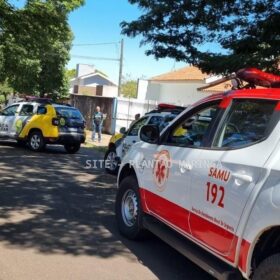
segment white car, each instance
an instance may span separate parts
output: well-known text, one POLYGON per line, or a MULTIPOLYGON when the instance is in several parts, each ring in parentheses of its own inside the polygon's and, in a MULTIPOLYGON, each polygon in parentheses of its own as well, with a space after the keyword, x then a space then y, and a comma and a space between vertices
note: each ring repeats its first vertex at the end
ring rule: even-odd
POLYGON ((105 161, 105 169, 108 173, 113 174, 117 174, 120 163, 122 159, 131 147, 131 146, 140 141, 139 132, 141 127, 148 124, 154 125, 158 126, 161 131, 164 128, 180 113, 185 109, 185 107, 169 105, 170 104, 159 104, 158 108, 148 113, 142 117, 137 121, 130 126, 128 130, 121 128, 121 134, 114 135, 111 139, 109 143, 107 153, 106 151, 104 159, 105 161))
MULTIPOLYGON (((181 114, 161 133, 157 127, 149 125, 143 126, 140 132, 141 142, 135 144, 122 161, 118 177, 118 191, 116 201, 116 214, 119 231, 129 239, 141 239, 148 229, 218 279, 239 279, 272 280, 280 278, 280 88, 259 89, 247 88, 211 96, 188 108, 181 114)), ((257 81, 262 85, 267 85, 271 87, 280 85, 280 77, 270 75, 247 69, 243 77, 250 85, 257 81)))

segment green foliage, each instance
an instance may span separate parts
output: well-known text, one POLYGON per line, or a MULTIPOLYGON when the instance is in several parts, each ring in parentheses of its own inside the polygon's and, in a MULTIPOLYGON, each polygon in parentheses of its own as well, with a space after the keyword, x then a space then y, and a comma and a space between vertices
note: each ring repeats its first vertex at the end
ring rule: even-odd
POLYGON ((71 70, 66 70, 66 75, 69 81, 72 79, 76 77, 76 69, 69 69, 71 70))
POLYGON ((7 100, 7 96, 12 93, 13 93, 13 89, 9 86, 9 84, 7 80, 3 81, 5 82, 0 83, 0 104, 2 104, 6 102, 7 100))
POLYGON ((8 4, 7 0, 0 0, 0 71, 2 69, 0 81, 8 78, 10 83, 14 90, 23 93, 43 95, 45 93, 50 93, 58 95, 65 95, 68 91, 68 84, 65 75, 65 66, 69 59, 69 53, 73 37, 68 21, 68 13, 85 2, 81 0, 60 1, 52 0, 28 0, 24 9, 18 9, 8 4))
POLYGON ((121 89, 121 93, 124 97, 131 98, 136 98, 137 96, 137 81, 130 79, 128 79, 122 84, 121 89))
POLYGON ((128 0, 132 4, 137 4, 144 13, 137 20, 121 23, 123 33, 131 37, 143 36, 141 44, 146 44, 150 47, 146 55, 153 55, 157 58, 169 57, 195 65, 199 67, 206 72, 219 73, 230 73, 244 67, 255 67, 274 72, 279 72, 278 67, 280 56, 280 0, 212 0, 208 1, 200 0, 177 0, 167 1, 157 0, 153 1, 147 0, 128 0))

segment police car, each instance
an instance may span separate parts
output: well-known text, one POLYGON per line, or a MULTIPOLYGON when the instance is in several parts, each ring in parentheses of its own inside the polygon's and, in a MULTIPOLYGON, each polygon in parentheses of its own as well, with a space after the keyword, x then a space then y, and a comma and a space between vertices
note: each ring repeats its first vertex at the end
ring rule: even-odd
POLYGON ((148 124, 157 125, 161 131, 170 122, 181 112, 186 108, 184 107, 171 105, 169 104, 159 104, 157 108, 148 113, 130 126, 128 130, 123 127, 118 134, 112 136, 109 142, 108 149, 106 153, 104 158, 105 162, 105 169, 108 173, 113 174, 117 174, 119 167, 119 165, 122 159, 131 147, 131 146, 140 141, 139 134, 140 128, 144 125, 148 124))
POLYGON ((64 105, 54 104, 43 99, 39 99, 29 102, 21 102, 13 104, 0 112, 0 138, 5 139, 15 139, 21 144, 27 143, 29 148, 34 151, 40 151, 44 148, 46 144, 59 144, 63 145, 68 153, 76 153, 80 148, 81 143, 85 142, 85 122, 83 117, 80 112, 76 108, 64 105))
POLYGON ((265 279, 280 279, 280 120, 280 77, 254 69, 243 69, 236 73, 238 89, 208 97, 188 108, 175 119, 161 134, 158 127, 149 125, 143 126, 140 132, 141 142, 135 144, 122 161, 118 177, 118 191, 116 201, 116 215, 119 231, 129 239, 138 239, 143 237, 147 230, 152 232, 218 279, 239 279, 243 278, 256 280, 265 279), (267 88, 256 89, 255 84, 267 88), (241 85, 240 80, 247 82, 245 86, 241 85))

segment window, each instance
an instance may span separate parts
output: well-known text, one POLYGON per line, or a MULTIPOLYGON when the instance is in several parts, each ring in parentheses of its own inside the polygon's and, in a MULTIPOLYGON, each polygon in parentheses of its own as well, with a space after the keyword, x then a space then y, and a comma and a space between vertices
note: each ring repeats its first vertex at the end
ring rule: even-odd
POLYGON ((152 116, 149 121, 148 124, 153 125, 159 126, 159 125, 163 120, 163 116, 152 116))
POLYGON ((34 109, 33 105, 28 104, 24 104, 26 105, 23 105, 19 114, 21 116, 31 116, 33 115, 33 111, 34 109))
POLYGON ((37 114, 39 115, 43 115, 47 113, 47 108, 44 106, 39 106, 37 110, 37 114))
POLYGON ((13 105, 9 107, 4 110, 3 110, 2 114, 5 116, 15 116, 16 113, 19 106, 20 105, 13 105))
POLYGON ((83 120, 83 116, 81 115, 80 111, 74 108, 69 107, 56 107, 55 109, 58 117, 60 117, 68 119, 68 118, 71 119, 83 120))
POLYGON ((168 144, 174 144, 180 146, 187 146, 200 147, 202 146, 209 127, 216 114, 218 107, 216 104, 203 109, 198 112, 194 113, 192 116, 188 116, 188 118, 183 120, 179 125, 175 126, 169 135, 167 141, 168 144))
POLYGON ((132 126, 129 130, 127 135, 130 136, 138 136, 139 131, 142 126, 145 125, 146 121, 147 121, 148 117, 145 117, 139 120, 134 124, 132 126))
POLYGON ((234 100, 227 116, 221 127, 218 132, 217 137, 216 136, 213 147, 224 148, 233 148, 245 146, 259 141, 267 137, 269 124, 276 105, 276 101, 264 100, 234 100))

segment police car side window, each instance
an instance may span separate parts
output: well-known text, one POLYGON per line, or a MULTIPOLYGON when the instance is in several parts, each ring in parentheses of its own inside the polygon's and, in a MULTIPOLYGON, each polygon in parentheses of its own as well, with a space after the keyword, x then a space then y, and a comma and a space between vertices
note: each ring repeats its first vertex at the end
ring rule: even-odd
POLYGON ((16 113, 19 106, 20 105, 13 105, 3 110, 2 114, 5 116, 15 116, 16 113))
POLYGON ((189 116, 185 119, 179 124, 174 127, 169 135, 167 140, 167 144, 171 144, 180 146, 191 147, 203 147, 203 141, 207 135, 208 129, 217 112, 218 108, 217 104, 214 105, 210 106, 199 111, 195 113, 191 116, 189 116))
POLYGON ((20 111, 19 115, 22 116, 29 116, 33 115, 33 111, 34 109, 33 105, 29 104, 24 104, 26 105, 23 105, 20 111))
POLYGON ((157 126, 163 121, 163 117, 161 116, 152 116, 148 123, 149 124, 153 125, 157 125, 157 126))
POLYGON ((37 114, 39 115, 43 115, 47 113, 47 108, 44 106, 39 106, 37 110, 37 114))
POLYGON ((132 126, 129 130, 127 135, 130 136, 138 136, 139 131, 141 127, 145 124, 148 118, 149 117, 145 117, 139 120, 135 123, 132 126))
POLYGON ((220 148, 237 148, 246 146, 251 145, 264 139, 267 137, 270 130, 269 124, 272 118, 273 113, 276 105, 276 101, 266 100, 246 100, 234 100, 229 111, 214 140, 213 147, 220 148))

